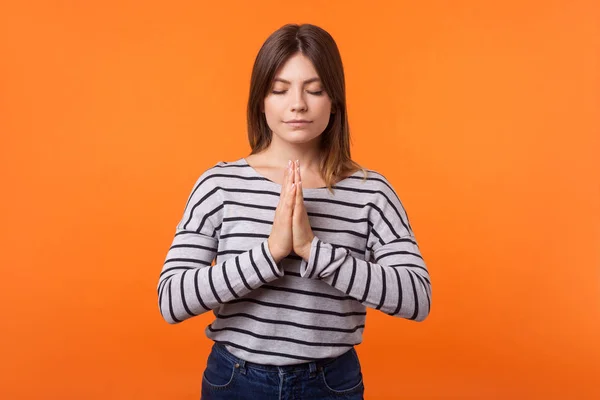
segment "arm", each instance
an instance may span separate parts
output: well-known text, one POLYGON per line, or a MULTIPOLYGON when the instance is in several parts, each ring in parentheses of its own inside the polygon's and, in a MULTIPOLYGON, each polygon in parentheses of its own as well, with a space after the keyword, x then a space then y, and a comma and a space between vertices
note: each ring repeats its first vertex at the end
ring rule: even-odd
POLYGON ((213 309, 233 299, 241 297, 260 286, 283 276, 283 270, 278 266, 269 249, 267 239, 257 244, 247 251, 211 266, 217 253, 219 237, 217 231, 221 226, 223 206, 219 189, 214 182, 216 178, 211 178, 211 169, 201 175, 188 199, 182 218, 176 228, 175 236, 166 256, 160 275, 157 289, 159 309, 163 318, 170 324, 175 324, 213 309))
POLYGON ((390 315, 421 322, 429 315, 431 304, 431 285, 428 271, 409 223, 406 212, 393 188, 384 178, 385 183, 382 187, 377 202, 370 204, 369 223, 371 227, 367 240, 367 248, 372 248, 372 257, 365 260, 352 256, 346 248, 326 242, 315 236, 311 243, 310 254, 307 260, 301 263, 301 276, 313 279, 320 279, 361 302, 365 306, 380 310, 390 315))

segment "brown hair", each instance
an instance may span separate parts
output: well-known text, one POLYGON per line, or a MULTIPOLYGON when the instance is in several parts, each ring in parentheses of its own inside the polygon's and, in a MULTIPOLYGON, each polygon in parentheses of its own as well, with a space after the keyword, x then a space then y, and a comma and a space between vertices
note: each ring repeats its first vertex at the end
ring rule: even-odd
POLYGON ((322 81, 324 89, 332 101, 332 110, 329 123, 321 136, 320 144, 323 157, 321 158, 320 171, 329 191, 333 193, 331 185, 345 177, 347 173, 359 169, 364 173, 363 181, 367 176, 367 170, 350 158, 350 133, 346 105, 344 72, 340 54, 336 44, 331 35, 320 27, 310 24, 286 24, 271 34, 259 50, 252 70, 249 99, 247 109, 247 119, 248 137, 252 154, 258 153, 270 146, 272 135, 262 110, 265 98, 268 94, 277 70, 293 55, 300 52, 311 61, 322 81))

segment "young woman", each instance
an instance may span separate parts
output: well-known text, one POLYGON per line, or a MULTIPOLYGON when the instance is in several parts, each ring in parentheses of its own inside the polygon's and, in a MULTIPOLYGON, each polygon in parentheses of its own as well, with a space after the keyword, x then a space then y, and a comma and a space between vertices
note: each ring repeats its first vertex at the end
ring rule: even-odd
POLYGON ((158 281, 158 302, 164 320, 174 324, 212 310, 216 317, 204 332, 214 342, 202 378, 202 399, 362 399, 364 391, 361 367, 354 347, 362 342, 367 306, 393 316, 422 322, 429 314, 431 303, 430 278, 407 215, 394 189, 381 173, 365 169, 351 160, 343 68, 340 55, 332 36, 318 26, 288 24, 273 33, 259 51, 252 72, 248 110, 248 133, 252 154, 231 162, 221 161, 201 173, 189 197, 158 281))

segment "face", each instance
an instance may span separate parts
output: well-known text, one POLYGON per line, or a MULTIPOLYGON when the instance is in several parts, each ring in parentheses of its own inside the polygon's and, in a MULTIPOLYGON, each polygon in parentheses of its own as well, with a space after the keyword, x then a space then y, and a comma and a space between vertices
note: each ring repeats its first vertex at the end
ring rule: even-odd
POLYGON ((321 135, 329 123, 332 106, 332 102, 325 90, 311 61, 300 53, 296 53, 287 60, 280 68, 276 74, 271 88, 264 101, 264 110, 267 123, 273 133, 285 141, 298 143, 307 142, 321 135), (287 122, 294 119, 308 120, 308 123, 297 125, 287 122))

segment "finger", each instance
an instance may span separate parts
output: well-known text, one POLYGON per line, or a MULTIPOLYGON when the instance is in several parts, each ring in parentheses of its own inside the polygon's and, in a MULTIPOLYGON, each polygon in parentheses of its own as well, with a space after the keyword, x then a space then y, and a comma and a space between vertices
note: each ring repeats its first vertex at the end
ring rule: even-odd
POLYGON ((301 211, 303 204, 303 203, 302 182, 300 180, 299 183, 297 185, 295 200, 295 207, 297 207, 299 211, 301 211))
POLYGON ((283 177, 283 181, 281 189, 280 198, 280 203, 285 201, 288 196, 288 186, 290 171, 288 167, 284 167, 283 177))
MULTIPOLYGON (((301 180, 298 180, 298 184, 297 185, 295 198, 294 205, 294 216, 298 216, 302 215, 304 203, 303 205, 303 199, 302 184, 301 180)), ((295 174, 299 174, 297 170, 295 174)))
POLYGON ((288 164, 285 169, 284 182, 284 189, 289 189, 290 182, 290 178, 291 172, 290 165, 288 164))
POLYGON ((291 169, 292 181, 293 183, 297 183, 297 179, 295 179, 295 162, 292 162, 291 169))
POLYGON ((297 181, 301 181, 301 177, 300 170, 299 162, 298 159, 296 163, 297 175, 297 181))
POLYGON ((303 207, 302 183, 303 182, 299 182, 296 190, 295 203, 294 208, 299 216, 302 213, 303 207))
POLYGON ((290 165, 289 163, 288 172, 288 188, 295 182, 294 179, 294 164, 292 161, 290 165))
POLYGON ((290 212, 293 209, 295 196, 294 196, 296 188, 294 177, 293 162, 290 170, 289 177, 288 195, 286 199, 286 203, 289 207, 290 212))
POLYGON ((294 173, 296 185, 298 186, 296 190, 296 202, 298 202, 298 198, 301 198, 302 196, 301 182, 300 173, 299 162, 297 159, 295 163, 294 173))

